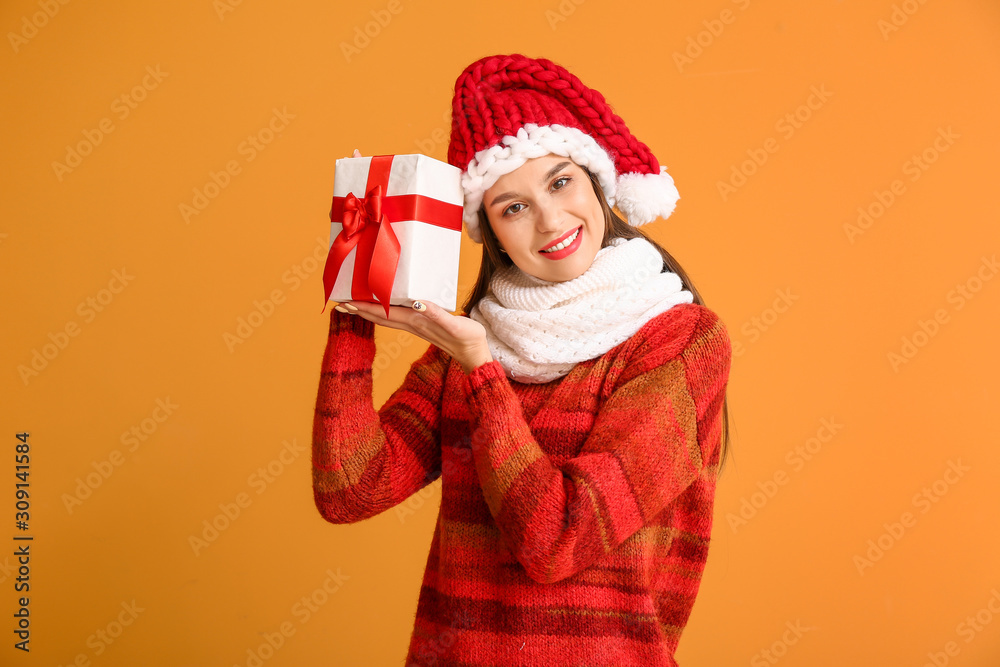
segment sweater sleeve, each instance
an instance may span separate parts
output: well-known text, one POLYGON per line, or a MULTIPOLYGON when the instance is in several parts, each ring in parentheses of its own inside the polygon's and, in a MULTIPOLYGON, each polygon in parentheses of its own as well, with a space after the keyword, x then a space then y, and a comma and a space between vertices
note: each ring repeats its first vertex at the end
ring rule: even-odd
POLYGON ((313 425, 312 452, 312 478, 315 503, 322 517, 333 523, 349 523, 364 520, 393 507, 439 477, 441 473, 439 430, 444 377, 450 358, 433 344, 411 367, 402 384, 376 413, 373 404, 373 364, 375 357, 374 324, 360 317, 331 310, 329 337, 323 358, 313 425))
MULTIPOLYGON (((628 363, 593 423, 579 454, 557 468, 543 451, 527 425, 519 402, 497 361, 477 366, 464 381, 475 424, 472 439, 473 456, 485 499, 500 530, 530 577, 542 583, 552 583, 581 571, 616 548, 683 493, 714 457, 711 449, 718 444, 719 417, 730 365, 731 345, 724 327, 712 311, 697 305, 690 336, 679 337, 664 326, 637 343, 628 356, 628 363)), ((555 416, 561 427, 571 428, 575 416, 572 407, 555 416)))

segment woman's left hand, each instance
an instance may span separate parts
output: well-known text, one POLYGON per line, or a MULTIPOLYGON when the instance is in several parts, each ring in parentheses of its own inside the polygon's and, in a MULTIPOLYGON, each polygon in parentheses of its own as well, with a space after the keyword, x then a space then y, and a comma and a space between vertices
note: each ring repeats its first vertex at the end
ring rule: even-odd
POLYGON ((358 310, 347 309, 353 314, 376 324, 409 332, 440 348, 458 362, 467 374, 480 365, 493 361, 487 342, 485 329, 479 322, 467 317, 453 315, 434 303, 419 300, 427 308, 422 312, 406 306, 389 306, 389 319, 386 319, 384 307, 380 304, 363 302, 342 302, 341 307, 352 306, 358 310))

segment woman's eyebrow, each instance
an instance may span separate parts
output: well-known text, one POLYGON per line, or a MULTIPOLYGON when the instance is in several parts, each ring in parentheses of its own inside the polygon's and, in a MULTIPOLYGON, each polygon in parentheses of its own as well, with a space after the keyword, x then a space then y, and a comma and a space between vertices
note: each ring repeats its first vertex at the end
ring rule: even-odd
POLYGON ((558 164, 551 169, 541 180, 543 183, 548 181, 558 173, 568 166, 569 166, 570 162, 569 161, 565 161, 558 164))
POLYGON ((516 198, 516 193, 512 192, 507 192, 498 195, 493 199, 489 205, 490 208, 501 202, 511 199, 516 198))

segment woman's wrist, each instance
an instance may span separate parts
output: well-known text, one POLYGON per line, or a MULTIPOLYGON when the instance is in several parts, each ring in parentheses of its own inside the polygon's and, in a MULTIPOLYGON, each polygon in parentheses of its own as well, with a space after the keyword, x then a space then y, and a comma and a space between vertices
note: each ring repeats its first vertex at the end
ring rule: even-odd
POLYGON ((466 374, 470 374, 474 369, 482 365, 493 361, 492 356, 487 347, 486 349, 478 350, 467 356, 459 362, 466 374))

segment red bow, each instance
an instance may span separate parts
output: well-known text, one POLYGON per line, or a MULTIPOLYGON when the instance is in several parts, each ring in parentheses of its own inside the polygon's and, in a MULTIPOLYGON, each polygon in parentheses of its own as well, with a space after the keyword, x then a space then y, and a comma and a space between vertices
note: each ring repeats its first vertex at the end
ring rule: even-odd
MULTIPOLYGON (((370 189, 364 198, 358 198, 352 192, 343 200, 342 230, 331 246, 323 276, 325 292, 324 311, 342 264, 349 252, 356 246, 354 281, 352 287, 352 298, 367 301, 377 301, 382 304, 388 319, 391 292, 400 255, 401 247, 388 219, 383 211, 383 188, 381 182, 370 189)), ((335 213, 335 206, 331 211, 331 220, 335 213)))
POLYGON ((383 222, 382 203, 382 185, 377 185, 367 193, 366 198, 358 198, 352 192, 345 198, 342 222, 344 231, 348 239, 360 231, 368 224, 383 222))

